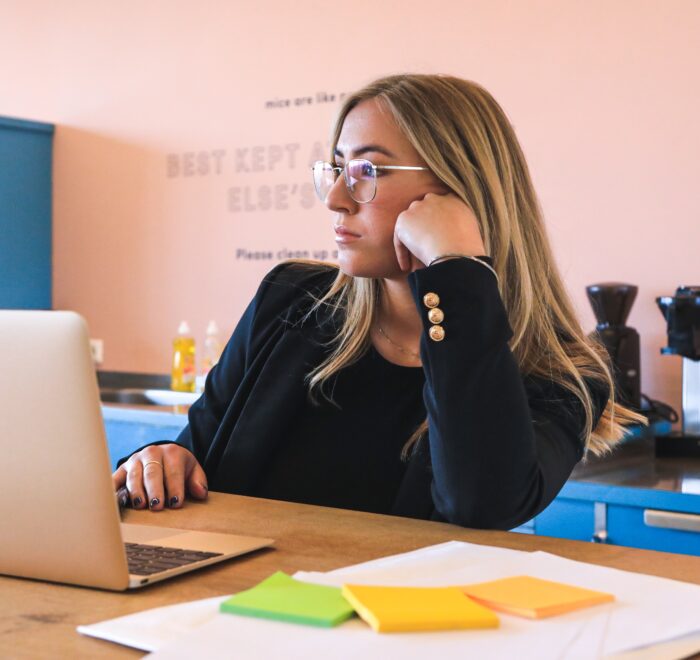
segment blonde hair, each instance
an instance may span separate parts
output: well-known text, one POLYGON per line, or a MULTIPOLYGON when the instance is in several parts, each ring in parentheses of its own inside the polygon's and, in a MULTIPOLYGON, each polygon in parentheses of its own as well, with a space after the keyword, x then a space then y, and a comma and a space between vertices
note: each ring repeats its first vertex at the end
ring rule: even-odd
MULTIPOLYGON (((333 155, 346 117, 360 102, 374 98, 390 115, 436 177, 471 208, 478 220, 484 244, 499 277, 499 290, 514 334, 509 345, 522 374, 546 377, 567 389, 579 399, 585 411, 586 423, 581 437, 587 450, 598 456, 607 452, 625 435, 624 425, 647 422, 645 417, 615 402, 614 386, 608 354, 600 342, 585 335, 577 319, 554 260, 527 164, 513 129, 503 110, 488 92, 478 84, 451 76, 409 74, 380 78, 345 99, 335 124, 331 147, 333 155), (593 402, 584 378, 608 384, 611 395, 597 425, 593 429, 593 402)), ((307 376, 311 393, 323 390, 330 377, 362 356, 370 344, 370 332, 380 297, 380 280, 356 277, 339 272, 329 290, 316 302, 315 309, 324 304, 343 319, 328 358, 307 376)), ((426 420, 409 439, 405 452, 428 430, 426 420)))

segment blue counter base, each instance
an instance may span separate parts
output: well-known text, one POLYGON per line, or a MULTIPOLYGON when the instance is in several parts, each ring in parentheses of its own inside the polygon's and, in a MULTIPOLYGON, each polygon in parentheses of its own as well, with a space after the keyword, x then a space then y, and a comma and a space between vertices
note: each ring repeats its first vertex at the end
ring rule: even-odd
POLYGON ((654 526, 645 522, 645 511, 681 513, 696 517, 700 529, 700 459, 655 456, 655 436, 670 433, 671 425, 667 422, 659 422, 645 432, 638 433, 625 443, 609 457, 594 459, 577 467, 572 476, 549 507, 530 522, 532 533, 575 540, 599 542, 683 554, 700 555, 700 532, 654 526))
POLYGON ((181 430, 187 423, 187 414, 153 411, 146 409, 122 408, 110 406, 103 406, 102 410, 109 451, 112 470, 116 469, 116 464, 119 459, 128 455, 143 445, 161 440, 176 440, 181 430))

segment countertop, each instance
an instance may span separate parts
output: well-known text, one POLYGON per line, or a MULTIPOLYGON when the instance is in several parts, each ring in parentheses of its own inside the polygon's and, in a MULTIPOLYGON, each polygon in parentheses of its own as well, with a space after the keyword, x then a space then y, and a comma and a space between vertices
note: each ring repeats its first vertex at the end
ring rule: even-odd
MULTIPOLYGON (((262 551, 153 585, 129 595, 0 576, 0 621, 0 656, 5 652, 14 657, 142 658, 143 652, 77 634, 75 627, 152 608, 236 592, 251 587, 278 570, 291 574, 298 570, 324 571, 452 540, 530 551, 543 551, 585 562, 700 584, 700 558, 651 551, 496 531, 472 530, 442 523, 214 493, 206 504, 190 502, 182 509, 165 510, 158 513, 128 509, 122 511, 126 522, 270 537, 275 539, 274 549, 262 551)), ((326 645, 319 653, 332 655, 333 646, 326 645)))
POLYGON ((655 456, 653 438, 646 438, 625 443, 611 455, 601 458, 592 458, 576 467, 572 475, 571 480, 584 482, 645 489, 650 489, 689 494, 700 495, 700 458, 661 458, 655 456))

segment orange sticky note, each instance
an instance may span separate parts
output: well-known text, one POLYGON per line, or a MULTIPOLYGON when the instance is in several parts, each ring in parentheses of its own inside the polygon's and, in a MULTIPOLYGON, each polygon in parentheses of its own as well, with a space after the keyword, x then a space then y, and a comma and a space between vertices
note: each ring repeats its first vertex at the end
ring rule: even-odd
POLYGON ((391 587, 343 585, 342 594, 360 616, 364 620, 377 632, 423 631, 478 628, 496 628, 499 624, 498 618, 493 612, 466 596, 459 587, 391 587))
POLYGON ((615 597, 610 594, 528 576, 517 576, 461 587, 463 592, 484 605, 495 610, 530 618, 544 618, 591 606, 614 601, 615 597))

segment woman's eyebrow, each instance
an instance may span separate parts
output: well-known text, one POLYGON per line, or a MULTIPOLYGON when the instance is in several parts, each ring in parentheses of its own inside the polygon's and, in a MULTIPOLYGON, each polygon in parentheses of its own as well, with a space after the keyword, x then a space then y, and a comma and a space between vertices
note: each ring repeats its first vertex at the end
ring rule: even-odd
MULTIPOLYGON (((391 158, 395 158, 395 154, 394 154, 389 150, 382 146, 377 144, 371 144, 360 147, 353 152, 353 156, 355 157, 363 155, 369 152, 374 152, 383 154, 391 158)), ((336 148, 334 151, 334 155, 343 158, 345 157, 343 153, 340 149, 336 148)))

